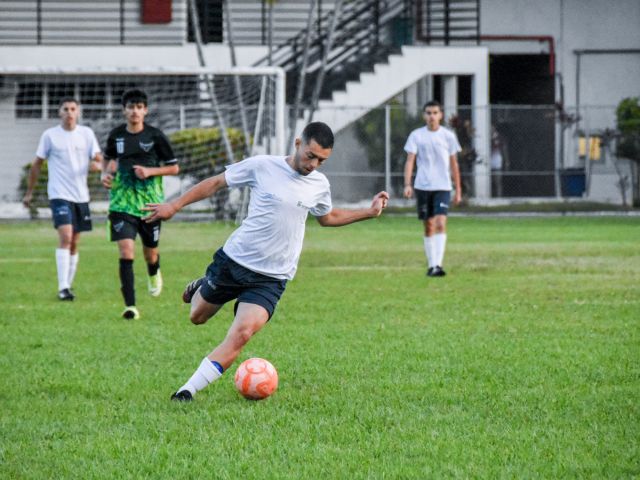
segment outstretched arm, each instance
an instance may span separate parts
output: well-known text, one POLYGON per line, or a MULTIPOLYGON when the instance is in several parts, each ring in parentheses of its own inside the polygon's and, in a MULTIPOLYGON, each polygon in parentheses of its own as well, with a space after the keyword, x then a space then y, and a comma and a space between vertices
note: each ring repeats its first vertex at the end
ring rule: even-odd
POLYGON ((389 199, 388 192, 382 191, 377 194, 373 199, 371 207, 369 208, 353 210, 347 209, 333 209, 327 214, 317 218, 318 222, 323 226, 329 226, 334 227, 346 225, 363 220, 378 217, 386 207, 389 199))
POLYGON ((142 210, 152 212, 142 219, 148 222, 152 222, 158 220, 168 220, 186 205, 202 200, 211 196, 223 188, 227 187, 225 176, 224 172, 200 182, 176 199, 167 203, 156 204, 150 203, 142 210))

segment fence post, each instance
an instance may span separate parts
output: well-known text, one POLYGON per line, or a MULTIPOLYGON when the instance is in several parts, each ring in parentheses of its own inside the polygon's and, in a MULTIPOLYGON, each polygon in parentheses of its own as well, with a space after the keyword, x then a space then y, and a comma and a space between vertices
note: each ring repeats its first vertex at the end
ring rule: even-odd
POLYGON ((385 191, 391 192, 391 133, 390 110, 391 106, 387 103, 385 106, 385 173, 385 191))
POLYGON ((186 127, 186 112, 184 103, 180 103, 179 108, 179 126, 180 130, 184 130, 186 127))

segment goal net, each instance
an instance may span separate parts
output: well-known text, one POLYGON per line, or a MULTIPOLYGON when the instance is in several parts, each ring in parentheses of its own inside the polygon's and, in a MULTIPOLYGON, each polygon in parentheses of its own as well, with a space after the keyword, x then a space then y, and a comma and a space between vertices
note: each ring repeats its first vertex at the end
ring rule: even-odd
MULTIPOLYGON (((4 148, 0 163, 3 173, 0 182, 0 205, 19 202, 24 192, 28 167, 33 160, 40 135, 45 129, 59 124, 58 109, 62 98, 75 97, 81 104, 80 123, 93 129, 103 150, 110 130, 124 122, 121 100, 122 92, 132 88, 140 88, 148 94, 149 112, 145 122, 161 129, 170 139, 182 170, 177 177, 165 177, 165 197, 169 199, 181 193, 200 180, 223 171, 225 165, 257 153, 284 154, 286 133, 285 120, 284 76, 281 69, 273 67, 248 67, 222 71, 203 68, 189 70, 165 69, 154 71, 131 70, 97 71, 69 70, 28 70, 14 71, 0 68, 0 141, 4 148)), ((234 218, 242 204, 242 196, 235 192, 221 192, 208 202, 202 202, 191 209, 218 218, 234 218)), ((90 187, 93 209, 105 209, 109 193, 100 185, 98 174, 90 176, 90 187)), ((34 197, 34 207, 45 208, 48 204, 46 194, 47 168, 43 168, 34 197)))

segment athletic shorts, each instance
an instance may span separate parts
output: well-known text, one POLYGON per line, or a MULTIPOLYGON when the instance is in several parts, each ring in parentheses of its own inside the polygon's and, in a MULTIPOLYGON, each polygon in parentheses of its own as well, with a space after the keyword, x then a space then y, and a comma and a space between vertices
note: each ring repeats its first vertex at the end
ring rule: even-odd
POLYGON ((451 191, 429 191, 414 189, 417 201, 417 208, 418 218, 421 220, 425 220, 438 215, 447 215, 450 202, 451 191))
POLYGON ((286 287, 287 280, 278 279, 254 272, 240 265, 227 256, 221 247, 213 257, 213 262, 208 266, 205 277, 205 281, 201 284, 200 293, 204 300, 212 304, 221 305, 237 298, 234 311, 241 302, 259 305, 267 310, 270 318, 274 313, 276 306, 286 287))
POLYGON ((89 203, 77 203, 62 199, 51 199, 49 203, 52 213, 53 224, 56 229, 63 225, 73 225, 73 232, 83 232, 92 230, 92 224, 89 203))
POLYGON ((145 222, 142 218, 121 212, 109 212, 110 233, 111 241, 117 241, 125 239, 130 239, 135 240, 138 233, 140 235, 143 245, 149 248, 156 248, 159 243, 161 224, 160 220, 149 223, 145 222))

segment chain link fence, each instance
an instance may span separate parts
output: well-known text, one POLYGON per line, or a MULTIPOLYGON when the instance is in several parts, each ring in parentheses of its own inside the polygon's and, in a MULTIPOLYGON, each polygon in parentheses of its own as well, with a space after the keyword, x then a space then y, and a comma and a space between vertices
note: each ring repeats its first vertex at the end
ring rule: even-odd
MULTIPOLYGON (((524 106, 494 105, 490 107, 491 129, 491 149, 487 158, 481 158, 474 147, 477 138, 473 124, 474 115, 487 113, 473 111, 467 107, 460 107, 455 114, 446 111, 445 125, 457 134, 463 151, 458 155, 464 196, 467 201, 478 201, 474 186, 479 171, 490 171, 491 196, 480 201, 506 203, 528 199, 545 199, 582 198, 623 204, 629 201, 634 165, 615 156, 615 106, 582 106, 578 109, 561 110, 554 106, 524 106), (479 170, 479 165, 490 166, 479 170)), ((403 148, 410 131, 425 125, 417 109, 394 102, 370 111, 348 127, 338 132, 332 157, 323 165, 322 170, 330 180, 334 201, 338 204, 355 204, 368 202, 375 193, 383 189, 389 191, 393 205, 412 205, 413 201, 403 199, 403 169, 406 158, 403 148)), ((3 145, 21 143, 11 151, 35 152, 38 136, 45 127, 56 125, 56 120, 52 117, 47 125, 41 120, 14 118, 15 111, 5 108, 0 113, 0 118, 23 124, 24 135, 15 135, 15 130, 0 129, 0 140, 3 145)), ((24 165, 33 160, 33 154, 1 160, 7 181, 0 182, 0 207, 20 202, 19 182, 24 180, 24 165)), ((170 180, 174 183, 167 190, 168 196, 177 195, 193 183, 187 178, 170 180)), ((105 200, 105 193, 97 183, 93 198, 105 200)))
MULTIPOLYGON (((532 106, 495 105, 490 107, 491 129, 490 154, 484 159, 476 153, 475 143, 479 140, 473 125, 473 117, 486 112, 474 112, 469 107, 460 107, 455 114, 445 112, 445 125, 456 133, 462 148, 458 155, 464 199, 470 201, 510 203, 514 201, 577 198, 624 204, 624 192, 620 182, 630 188, 634 165, 627 160, 617 158, 615 152, 615 106, 584 106, 579 109, 563 110, 554 105, 532 106), (474 190, 479 171, 490 171, 491 197, 479 199, 474 190), (489 169, 478 168, 481 164, 488 165, 489 169)), ((346 129, 338 133, 333 156, 322 168, 332 182, 334 199, 344 202, 362 202, 375 192, 383 188, 387 189, 396 203, 402 201, 404 163, 406 159, 404 144, 411 130, 425 125, 420 114, 400 104, 391 104, 371 111, 346 129)))

